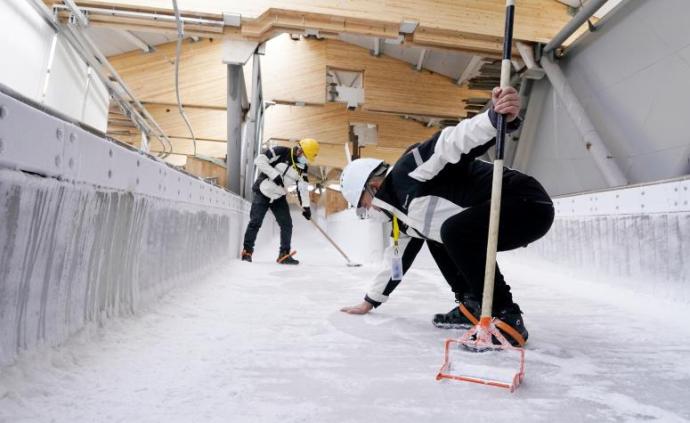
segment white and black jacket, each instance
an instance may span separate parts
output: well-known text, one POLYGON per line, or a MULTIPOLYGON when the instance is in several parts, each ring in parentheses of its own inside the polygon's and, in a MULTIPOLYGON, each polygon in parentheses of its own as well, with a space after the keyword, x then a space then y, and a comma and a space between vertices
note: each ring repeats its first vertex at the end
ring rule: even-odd
MULTIPOLYGON (((428 140, 412 148, 397 161, 384 180, 373 201, 373 205, 390 216, 394 215, 403 223, 399 247, 403 263, 403 270, 407 271, 426 239, 442 243, 440 232, 442 224, 449 218, 468 208, 490 200, 493 164, 477 159, 496 143, 495 113, 491 110, 462 121, 457 126, 446 128, 428 140)), ((505 168, 503 176, 503 197, 518 193, 522 197, 539 201, 551 201, 545 191, 535 179, 512 169, 505 168)), ((365 298, 370 303, 377 306, 384 302, 399 282, 390 280, 390 258, 394 247, 389 247, 385 254, 384 267, 374 281, 365 298)), ((517 119, 509 124, 508 130, 513 131, 519 127, 521 121, 517 119)))
POLYGON ((296 183, 298 198, 302 207, 309 207, 310 203, 308 190, 307 167, 305 164, 304 169, 300 169, 293 164, 292 149, 287 147, 278 146, 266 149, 262 153, 258 155, 254 162, 260 172, 258 177, 253 186, 253 190, 259 192, 267 197, 272 201, 287 195, 287 187, 296 183), (283 180, 283 186, 278 185, 273 181, 277 176, 281 176, 283 180))

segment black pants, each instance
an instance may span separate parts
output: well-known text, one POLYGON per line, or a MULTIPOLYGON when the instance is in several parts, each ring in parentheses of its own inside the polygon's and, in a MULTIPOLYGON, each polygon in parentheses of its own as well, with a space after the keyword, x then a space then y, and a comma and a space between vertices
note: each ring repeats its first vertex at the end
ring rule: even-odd
POLYGON ((444 245, 435 241, 427 240, 427 246, 434 260, 445 279, 457 297, 461 298, 464 293, 470 292, 470 285, 465 281, 464 277, 450 257, 444 245))
MULTIPOLYGON (((446 279, 458 297, 464 294, 472 294, 480 301, 483 291, 490 206, 488 202, 467 209, 445 221, 441 229, 442 246, 447 256, 442 258, 442 251, 437 251, 434 257, 446 279), (440 261, 448 268, 443 269, 437 255, 441 257, 440 261), (448 265, 449 260, 454 266, 448 265)), ((546 193, 543 200, 511 196, 507 196, 502 199, 498 240, 498 251, 505 251, 522 247, 544 236, 550 228, 554 218, 554 210, 546 193)), ((513 304, 511 290, 496 264, 494 299, 492 307, 496 310, 501 310, 513 304)), ((430 252, 433 246, 429 243, 430 252)))
POLYGON ((270 209, 274 215, 280 227, 280 252, 289 251, 291 247, 292 226, 292 222, 286 197, 284 196, 272 201, 267 197, 258 191, 253 191, 254 196, 250 212, 250 220, 244 236, 244 249, 252 253, 257 235, 267 211, 270 209))

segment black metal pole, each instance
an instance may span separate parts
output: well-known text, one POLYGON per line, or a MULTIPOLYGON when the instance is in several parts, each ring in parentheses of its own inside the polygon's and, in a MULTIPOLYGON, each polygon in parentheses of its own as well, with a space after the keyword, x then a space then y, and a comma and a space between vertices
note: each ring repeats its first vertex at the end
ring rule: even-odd
MULTIPOLYGON (((503 53, 501 71, 501 79, 500 84, 501 88, 509 87, 510 83, 511 60, 512 52, 512 41, 514 14, 515 8, 514 1, 508 1, 506 7, 506 11, 504 36, 503 53)), ((496 159, 504 160, 504 147, 507 122, 504 115, 498 115, 498 124, 496 142, 496 159)))

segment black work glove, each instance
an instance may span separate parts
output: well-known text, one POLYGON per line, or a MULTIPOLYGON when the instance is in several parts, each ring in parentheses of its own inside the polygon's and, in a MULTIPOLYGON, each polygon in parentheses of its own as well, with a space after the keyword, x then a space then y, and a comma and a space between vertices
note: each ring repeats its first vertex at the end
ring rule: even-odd
POLYGON ((304 207, 302 213, 302 215, 306 218, 304 219, 310 220, 311 218, 311 212, 310 207, 304 207))
POLYGON ((279 186, 284 187, 284 184, 283 179, 281 175, 277 175, 276 177, 271 180, 275 183, 275 184, 279 186))
MULTIPOLYGON (((513 132, 520 128, 522 121, 520 117, 516 117, 513 121, 507 122, 506 127, 506 131, 508 134, 513 132)), ((492 106, 487 113, 494 129, 498 127, 498 114, 493 110, 492 106)))

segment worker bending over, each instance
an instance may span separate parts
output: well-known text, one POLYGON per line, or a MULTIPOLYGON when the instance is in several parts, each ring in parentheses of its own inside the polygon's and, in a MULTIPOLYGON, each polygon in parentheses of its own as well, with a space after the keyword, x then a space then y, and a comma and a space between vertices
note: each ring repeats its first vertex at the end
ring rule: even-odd
MULTIPOLYGON (((341 310, 353 314, 364 314, 386 301, 425 242, 453 293, 458 306, 447 313, 434 315, 433 324, 439 327, 468 327, 476 324, 480 313, 484 279, 492 186, 493 164, 477 159, 495 144, 497 115, 505 113, 509 131, 519 128, 520 98, 514 88, 495 88, 492 93, 492 105, 488 111, 462 121, 457 126, 446 128, 423 143, 413 146, 391 167, 380 159, 356 159, 344 169, 341 177, 342 193, 352 206, 380 210, 401 229, 393 234, 398 246, 387 250, 390 267, 381 272, 361 303, 341 310)), ((554 211, 551 199, 537 180, 516 170, 506 168, 503 173, 498 252, 525 246, 545 235, 553 222, 554 211)), ((496 325, 513 345, 523 345, 529 336, 522 317, 522 310, 514 300, 510 288, 496 264, 493 306, 496 325)))

